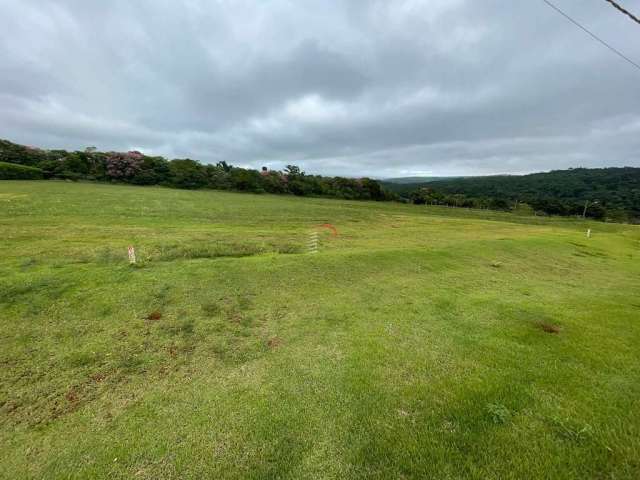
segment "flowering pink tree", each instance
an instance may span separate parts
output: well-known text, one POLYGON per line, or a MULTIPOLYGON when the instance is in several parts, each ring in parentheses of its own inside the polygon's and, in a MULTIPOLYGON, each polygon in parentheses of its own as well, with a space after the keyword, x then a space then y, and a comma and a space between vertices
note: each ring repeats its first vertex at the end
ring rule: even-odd
POLYGON ((125 153, 110 153, 106 160, 107 175, 113 179, 124 180, 132 177, 141 170, 144 155, 137 151, 132 151, 125 153))

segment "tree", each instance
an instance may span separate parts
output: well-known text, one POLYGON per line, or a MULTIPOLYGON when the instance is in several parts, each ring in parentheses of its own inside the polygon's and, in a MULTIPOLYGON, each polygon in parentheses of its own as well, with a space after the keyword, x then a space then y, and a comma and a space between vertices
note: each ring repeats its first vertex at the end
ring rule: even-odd
POLYGON ((115 180, 126 181, 132 178, 141 170, 143 161, 136 155, 131 155, 131 152, 125 153, 120 153, 112 152, 106 159, 107 176, 110 178, 115 180))
POLYGON ((306 186, 304 180, 305 174, 298 166, 292 165, 287 165, 284 170, 286 179, 287 189, 290 193, 301 196, 306 195, 308 192, 307 184, 306 186))
POLYGON ((378 201, 385 200, 385 195, 383 189, 377 181, 367 178, 362 178, 361 182, 363 189, 367 192, 367 196, 372 199, 378 201))
POLYGON ((209 188, 226 190, 231 188, 231 182, 229 175, 230 167, 224 162, 219 162, 215 165, 206 165, 205 170, 207 175, 208 181, 207 185, 209 188))
POLYGON ((269 171, 266 175, 261 175, 261 182, 263 187, 266 192, 273 193, 286 193, 286 185, 280 172, 269 171))
POLYGON ((261 175, 255 170, 251 170, 239 168, 233 168, 230 173, 230 179, 232 187, 237 190, 259 192, 263 191, 261 184, 261 175))
POLYGON ((205 187, 208 182, 206 171, 198 162, 190 159, 176 159, 169 162, 169 168, 170 174, 169 181, 170 185, 180 188, 191 189, 195 189, 205 187))
POLYGON ((135 173, 131 179, 131 183, 142 185, 149 185, 162 184, 170 182, 171 174, 168 161, 162 157, 153 157, 143 156, 141 165, 139 170, 135 173))
POLYGON ((305 172, 301 171, 299 167, 294 165, 287 165, 284 170, 286 175, 291 179, 297 178, 305 176, 305 172))
POLYGON ((224 172, 230 172, 232 168, 232 166, 228 165, 226 161, 221 161, 217 163, 217 166, 221 168, 224 172))

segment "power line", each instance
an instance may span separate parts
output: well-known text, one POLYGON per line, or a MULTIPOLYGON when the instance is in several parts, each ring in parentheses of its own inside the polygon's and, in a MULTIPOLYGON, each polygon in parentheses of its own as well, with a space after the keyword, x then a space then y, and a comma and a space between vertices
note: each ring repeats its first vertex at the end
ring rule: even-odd
POLYGON ((603 40, 601 39, 585 27, 576 21, 563 11, 549 1, 547 0, 541 0, 555 10, 575 25, 584 31, 594 39, 619 56, 628 62, 639 70, 640 70, 640 65, 603 40))
POLYGON ((616 2, 612 0, 604 0, 606 1, 621 12, 629 17, 634 21, 639 24, 640 24, 640 18, 639 18, 627 10, 616 2))

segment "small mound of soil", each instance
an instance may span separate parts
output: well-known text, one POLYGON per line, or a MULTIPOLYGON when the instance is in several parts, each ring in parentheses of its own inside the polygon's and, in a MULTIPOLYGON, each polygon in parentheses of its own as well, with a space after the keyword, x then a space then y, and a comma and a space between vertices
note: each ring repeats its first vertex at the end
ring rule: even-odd
POLYGON ((79 399, 77 392, 73 389, 70 389, 65 396, 68 402, 72 403, 76 403, 79 399))
POLYGON ((156 310, 150 313, 149 314, 146 318, 149 320, 157 321, 157 320, 161 319, 162 315, 161 312, 160 312, 156 310))
POLYGON ((556 334, 560 333, 560 327, 551 324, 545 323, 540 323, 539 326, 542 330, 548 333, 556 334))

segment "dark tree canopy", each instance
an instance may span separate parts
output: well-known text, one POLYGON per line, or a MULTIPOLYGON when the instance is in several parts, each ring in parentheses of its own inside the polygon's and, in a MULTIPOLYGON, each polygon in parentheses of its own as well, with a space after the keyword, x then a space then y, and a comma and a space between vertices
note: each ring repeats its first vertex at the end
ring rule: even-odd
POLYGON ((402 197, 419 204, 434 204, 503 210, 516 209, 525 203, 535 212, 556 215, 584 215, 593 218, 620 221, 638 221, 640 217, 640 168, 624 167, 591 169, 579 168, 516 176, 490 176, 482 177, 450 178, 419 183, 397 183, 383 182, 384 187, 395 192, 402 197))

